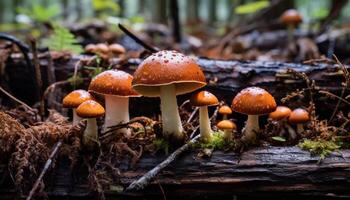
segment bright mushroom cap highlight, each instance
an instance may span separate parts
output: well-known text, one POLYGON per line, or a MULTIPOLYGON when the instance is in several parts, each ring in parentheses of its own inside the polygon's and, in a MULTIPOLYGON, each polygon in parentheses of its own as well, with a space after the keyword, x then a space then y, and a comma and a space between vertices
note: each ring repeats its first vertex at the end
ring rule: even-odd
POLYGON ((217 125, 217 128, 224 131, 224 138, 227 140, 232 140, 232 130, 236 130, 237 128, 235 123, 229 120, 224 120, 220 121, 217 125))
POLYGON ((101 116, 104 115, 105 111, 103 107, 97 102, 93 100, 89 100, 84 102, 77 108, 77 113, 80 117, 85 118, 87 118, 87 124, 83 137, 83 144, 86 146, 93 146, 94 142, 92 141, 97 141, 98 136, 98 129, 97 125, 96 118, 101 116))
POLYGON ((160 87, 162 86, 174 84, 175 86, 175 91, 177 95, 188 93, 200 88, 206 85, 205 77, 201 69, 197 64, 196 61, 189 57, 175 51, 161 51, 151 55, 142 62, 137 69, 134 74, 133 87, 136 91, 145 96, 152 97, 159 97, 161 92, 160 91, 160 87))
POLYGON ((277 106, 276 110, 275 111, 270 113, 269 116, 272 120, 274 120, 278 121, 283 119, 288 118, 292 111, 288 107, 284 106, 277 106))
POLYGON ((223 106, 221 106, 218 111, 219 114, 226 115, 232 114, 232 110, 229 106, 225 105, 223 106))
POLYGON ((281 22, 288 25, 289 24, 291 24, 295 26, 296 25, 300 24, 302 21, 302 17, 298 11, 294 9, 289 9, 284 12, 280 18, 281 22))
MULTIPOLYGON (((108 70, 99 74, 93 78, 89 86, 89 91, 95 93, 105 96, 106 118, 105 116, 105 130, 109 127, 120 123, 124 123, 129 121, 129 97, 136 97, 141 96, 132 89, 131 85, 133 78, 130 74, 119 70, 108 70)), ((122 129, 119 131, 124 133, 129 134, 128 129, 122 129)))
POLYGON ((151 55, 140 64, 134 74, 133 87, 137 92, 145 96, 152 97, 160 97, 161 99, 162 122, 164 135, 169 138, 171 136, 177 140, 181 140, 183 137, 183 130, 177 104, 176 95, 188 93, 200 88, 206 85, 205 77, 201 69, 193 59, 175 51, 161 51, 151 55))
POLYGON ((81 119, 76 113, 76 108, 82 103, 88 100, 94 99, 93 98, 90 94, 90 93, 84 90, 78 89, 80 90, 74 90, 64 97, 63 102, 62 100, 63 107, 73 109, 73 123, 74 125, 78 123, 81 119))
POLYGON ((289 118, 289 122, 293 124, 304 123, 309 121, 310 120, 309 113, 305 110, 301 108, 298 108, 294 110, 293 111, 290 115, 289 118))
POLYGON ((232 106, 233 110, 240 113, 248 115, 262 115, 270 113, 276 110, 276 103, 274 97, 264 89, 257 87, 251 87, 244 89, 236 95, 234 99, 233 98, 232 106))
POLYGON ((191 96, 190 103, 193 106, 199 107, 199 111, 200 129, 201 139, 206 142, 210 141, 212 137, 212 131, 210 121, 208 114, 208 108, 206 107, 211 106, 218 105, 219 102, 216 96, 209 92, 205 91, 201 91, 191 96))
POLYGON ((232 107, 234 111, 244 114, 248 115, 248 117, 245 128, 244 135, 244 140, 251 142, 255 142, 256 136, 255 132, 259 132, 259 123, 258 119, 259 115, 262 115, 270 113, 276 110, 276 103, 274 97, 264 89, 257 87, 249 87, 244 89, 236 95, 232 102, 232 107))

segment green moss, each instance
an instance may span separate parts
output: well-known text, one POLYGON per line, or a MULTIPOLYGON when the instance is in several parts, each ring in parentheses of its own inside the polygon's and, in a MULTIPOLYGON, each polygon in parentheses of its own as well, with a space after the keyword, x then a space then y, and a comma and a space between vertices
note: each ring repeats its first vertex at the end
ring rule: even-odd
POLYGON ((153 142, 154 147, 155 145, 156 151, 162 150, 166 153, 164 154, 167 154, 169 153, 169 149, 170 145, 168 141, 169 140, 167 140, 163 138, 156 138, 153 142))
POLYGON ((193 144, 194 148, 205 149, 223 150, 227 148, 228 148, 234 144, 234 142, 232 141, 229 142, 225 141, 224 137, 224 133, 220 131, 218 132, 214 132, 211 141, 207 142, 203 142, 199 140, 199 141, 193 144))
POLYGON ((320 160, 322 160, 327 156, 334 151, 338 150, 340 147, 337 143, 333 141, 319 140, 312 140, 306 139, 299 143, 298 145, 301 149, 310 151, 312 155, 318 155, 320 156, 320 160))

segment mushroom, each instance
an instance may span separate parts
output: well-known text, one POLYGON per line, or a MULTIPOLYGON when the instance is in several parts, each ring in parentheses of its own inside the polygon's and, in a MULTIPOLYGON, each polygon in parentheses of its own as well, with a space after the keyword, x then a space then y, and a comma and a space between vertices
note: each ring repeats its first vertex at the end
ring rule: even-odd
POLYGON ((201 140, 205 142, 209 142, 212 138, 212 132, 210 121, 208 114, 208 106, 211 106, 218 105, 219 102, 215 95, 209 92, 205 91, 201 91, 201 92, 196 93, 191 97, 190 102, 192 106, 200 107, 199 108, 199 119, 201 140))
POLYGON ((229 120, 223 120, 221 121, 217 124, 217 128, 224 131, 224 137, 225 141, 231 141, 232 139, 232 131, 237 129, 235 128, 237 128, 235 123, 229 120))
POLYGON ((98 129, 97 125, 96 118, 102 116, 105 112, 104 108, 97 102, 93 100, 88 100, 79 105, 79 106, 76 111, 79 116, 87 119, 87 124, 82 140, 83 144, 90 147, 93 146, 95 140, 96 142, 98 138, 98 129))
POLYGON ((281 15, 280 20, 283 24, 287 25, 288 33, 288 41, 291 42, 293 38, 293 35, 295 27, 302 22, 302 17, 298 11, 294 9, 291 9, 287 10, 281 15))
POLYGON ((227 115, 228 115, 232 114, 232 110, 229 106, 225 105, 224 105, 220 107, 218 111, 219 114, 223 115, 223 119, 225 120, 227 119, 227 115))
POLYGON ((89 44, 85 46, 85 52, 88 53, 95 53, 97 48, 95 44, 89 44))
POLYGON ((310 120, 309 113, 305 110, 301 108, 297 108, 292 111, 289 117, 289 122, 292 124, 296 124, 297 126, 297 133, 300 134, 304 131, 303 124, 304 123, 308 122, 310 120))
MULTIPOLYGON (((277 106, 276 110, 273 112, 269 114, 269 119, 276 121, 279 127, 278 131, 279 130, 281 130, 281 126, 286 127, 288 128, 289 136, 291 139, 295 139, 296 138, 296 134, 295 133, 291 128, 286 122, 292 111, 288 107, 284 106, 277 106)), ((282 135, 282 133, 284 132, 280 132, 281 137, 282 135)), ((283 128, 282 131, 284 130, 283 128)))
POLYGON ((248 87, 239 92, 233 100, 232 105, 233 110, 240 113, 248 115, 248 119, 247 119, 244 131, 244 135, 242 139, 248 142, 255 142, 256 138, 256 134, 259 130, 259 120, 258 122, 259 115, 267 114, 275 111, 276 107, 276 103, 274 97, 264 89, 257 87, 248 87))
POLYGON ((79 105, 85 101, 93 99, 89 92, 88 92, 84 90, 80 89, 78 90, 74 90, 64 97, 63 102, 63 107, 68 108, 72 108, 73 112, 73 125, 76 125, 79 121, 83 120, 76 114, 76 109, 79 105))
MULTIPOLYGON (((133 78, 130 74, 119 70, 106 70, 93 78, 89 86, 89 92, 96 93, 105 96, 105 103, 106 113, 105 117, 104 130, 106 131, 108 127, 120 124, 121 123, 129 122, 129 97, 136 97, 141 96, 132 89, 131 85, 133 78)), ((119 132, 124 133, 128 135, 131 132, 127 129, 120 129, 119 132)))
POLYGON ((121 45, 117 43, 116 43, 109 45, 109 52, 114 55, 118 55, 123 54, 126 52, 125 48, 121 45))
POLYGON ((184 136, 178 109, 176 95, 188 93, 193 91, 206 85, 205 76, 200 68, 193 59, 175 51, 161 51, 151 55, 142 62, 134 73, 133 88, 139 93, 145 96, 152 97, 160 97, 161 101, 162 122, 163 126, 163 133, 166 138, 172 137, 176 140, 182 140, 184 136))

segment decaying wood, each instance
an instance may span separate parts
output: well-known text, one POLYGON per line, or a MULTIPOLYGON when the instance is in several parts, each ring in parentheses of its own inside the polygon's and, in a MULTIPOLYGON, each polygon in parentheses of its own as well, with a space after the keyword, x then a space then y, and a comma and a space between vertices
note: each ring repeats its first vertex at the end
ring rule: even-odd
MULTIPOLYGON (((245 152, 240 156, 233 153, 214 152, 211 158, 207 159, 196 159, 196 153, 194 152, 185 154, 159 174, 157 178, 150 186, 139 192, 132 194, 147 195, 161 195, 158 184, 161 184, 168 197, 175 198, 193 196, 204 194, 221 196, 238 194, 245 195, 243 194, 257 195, 263 193, 268 193, 271 195, 281 193, 293 195, 308 194, 312 194, 325 196, 332 194, 335 196, 350 196, 350 150, 346 150, 339 153, 335 153, 318 165, 318 157, 310 157, 309 152, 303 151, 296 147, 270 147, 254 149, 245 152)), ((122 171, 122 183, 128 185, 136 178, 140 177, 157 163, 165 158, 161 156, 146 156, 140 160, 136 170, 126 171, 122 171)))

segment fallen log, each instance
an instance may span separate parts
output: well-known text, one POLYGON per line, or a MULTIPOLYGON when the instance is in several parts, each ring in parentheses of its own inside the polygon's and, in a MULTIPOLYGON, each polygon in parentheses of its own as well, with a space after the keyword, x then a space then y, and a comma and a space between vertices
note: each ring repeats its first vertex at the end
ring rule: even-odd
MULTIPOLYGON (((153 183, 141 191, 130 193, 118 194, 109 192, 112 196, 117 195, 136 196, 134 195, 149 196, 162 196, 159 186, 160 184, 166 194, 167 198, 173 199, 186 197, 186 198, 204 195, 213 196, 217 198, 237 195, 244 195, 255 196, 262 194, 272 196, 276 194, 281 194, 294 196, 301 195, 332 196, 336 197, 345 196, 350 197, 350 150, 345 150, 340 153, 335 153, 318 164, 319 157, 312 157, 309 152, 301 150, 297 147, 269 147, 249 150, 240 155, 233 153, 226 153, 218 151, 214 152, 211 158, 205 159, 196 159, 196 152, 187 153, 182 156, 175 162, 171 164, 161 172, 153 183)), ((122 166, 121 181, 123 185, 127 185, 144 174, 164 159, 164 156, 144 156, 139 162, 136 169, 130 170, 127 162, 122 166)))

